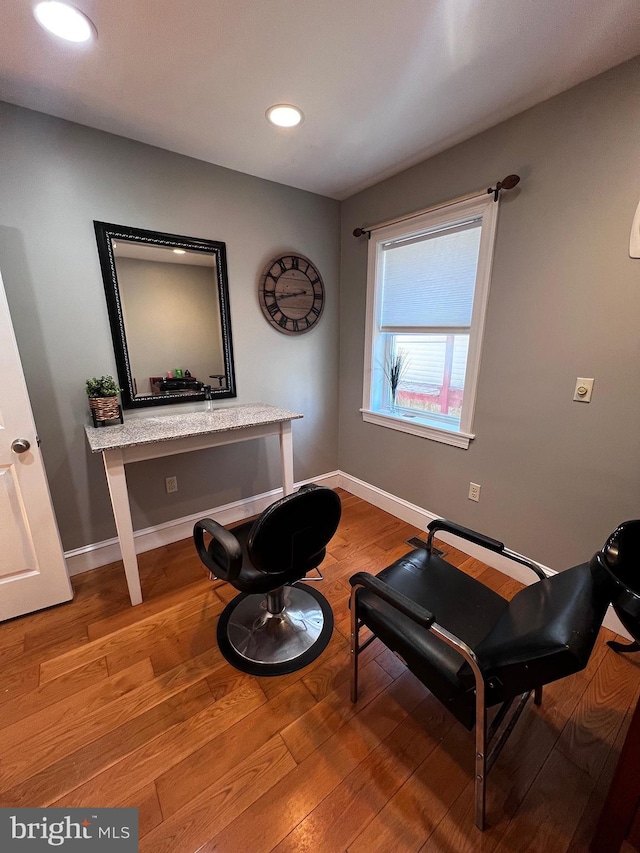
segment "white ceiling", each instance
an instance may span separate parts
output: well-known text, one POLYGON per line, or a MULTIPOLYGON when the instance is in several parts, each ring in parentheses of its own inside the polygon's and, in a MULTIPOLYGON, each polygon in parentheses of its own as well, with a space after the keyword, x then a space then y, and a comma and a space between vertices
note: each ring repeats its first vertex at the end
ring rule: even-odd
POLYGON ((39 28, 32 14, 33 0, 3 0, 0 33, 0 99, 254 175, 341 199, 640 53, 640 2, 636 0, 175 0, 74 0, 98 28, 98 41, 88 49, 64 43, 39 28), (304 124, 291 131, 268 126, 263 113, 271 104, 294 103, 306 114, 304 124))

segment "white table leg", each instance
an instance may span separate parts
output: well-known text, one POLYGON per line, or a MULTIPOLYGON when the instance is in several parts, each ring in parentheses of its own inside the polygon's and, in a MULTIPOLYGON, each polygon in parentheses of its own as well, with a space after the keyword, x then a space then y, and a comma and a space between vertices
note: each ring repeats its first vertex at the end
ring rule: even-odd
POLYGON ((293 455, 292 432, 291 421, 281 422, 280 429, 280 447, 283 490, 283 494, 287 495, 292 493, 294 489, 293 470, 293 455))
POLYGON ((138 565, 135 549, 133 530, 123 457, 121 450, 116 449, 103 452, 104 464, 124 567, 130 597, 132 606, 142 603, 142 596, 138 565))

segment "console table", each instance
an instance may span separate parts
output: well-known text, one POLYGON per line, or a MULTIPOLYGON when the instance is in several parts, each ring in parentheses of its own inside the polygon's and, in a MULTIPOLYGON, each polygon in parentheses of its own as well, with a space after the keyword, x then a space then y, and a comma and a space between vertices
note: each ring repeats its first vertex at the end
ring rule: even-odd
POLYGON ((92 453, 102 453, 125 573, 132 605, 142 603, 142 596, 125 471, 125 464, 275 435, 279 435, 283 494, 293 492, 293 454, 291 421, 304 417, 300 414, 264 404, 246 404, 229 406, 211 411, 148 417, 131 417, 124 424, 106 427, 85 426, 88 442, 92 453))

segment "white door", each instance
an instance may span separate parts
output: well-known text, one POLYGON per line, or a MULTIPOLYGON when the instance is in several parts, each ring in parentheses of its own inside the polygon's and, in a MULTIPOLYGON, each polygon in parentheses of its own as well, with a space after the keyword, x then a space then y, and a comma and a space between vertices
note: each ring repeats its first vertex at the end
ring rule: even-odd
POLYGON ((32 413, 3 285, 0 275, 0 621, 70 600, 73 596, 52 505, 32 413))

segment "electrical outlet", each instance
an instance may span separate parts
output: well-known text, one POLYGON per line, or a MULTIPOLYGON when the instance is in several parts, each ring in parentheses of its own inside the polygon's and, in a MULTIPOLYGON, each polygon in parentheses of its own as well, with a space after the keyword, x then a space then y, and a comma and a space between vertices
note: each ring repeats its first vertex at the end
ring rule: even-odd
POLYGON ((168 494, 177 492, 178 490, 177 476, 172 476, 165 479, 165 483, 166 491, 168 494))
POLYGON ((479 502, 480 498, 480 494, 481 486, 478 484, 471 482, 470 481, 468 497, 471 501, 479 502))

